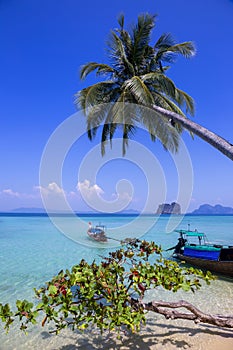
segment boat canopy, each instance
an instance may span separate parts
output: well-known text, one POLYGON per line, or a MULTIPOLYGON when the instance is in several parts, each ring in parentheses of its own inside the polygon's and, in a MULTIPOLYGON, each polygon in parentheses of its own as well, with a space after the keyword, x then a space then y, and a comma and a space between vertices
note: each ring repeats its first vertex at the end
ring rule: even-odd
POLYGON ((202 251, 219 251, 220 253, 221 249, 221 248, 216 247, 208 245, 197 245, 195 246, 191 245, 187 245, 186 244, 185 249, 197 250, 202 251))
POLYGON ((186 236, 199 237, 205 237, 205 234, 203 233, 201 233, 197 231, 181 230, 176 230, 174 231, 182 234, 185 234, 186 236))

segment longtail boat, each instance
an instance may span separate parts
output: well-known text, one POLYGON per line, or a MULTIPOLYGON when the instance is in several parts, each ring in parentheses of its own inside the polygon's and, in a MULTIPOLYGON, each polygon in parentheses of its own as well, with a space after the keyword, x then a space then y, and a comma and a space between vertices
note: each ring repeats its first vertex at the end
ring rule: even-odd
POLYGON ((167 250, 174 249, 173 257, 193 266, 219 274, 227 276, 233 277, 233 246, 226 245, 212 244, 209 243, 205 234, 197 231, 185 230, 174 230, 179 233, 179 236, 177 245, 167 250), (194 238, 197 242, 193 243, 191 242, 194 238))
POLYGON ((98 225, 94 227, 92 225, 90 221, 89 223, 89 227, 87 233, 88 236, 92 239, 99 242, 107 242, 108 240, 106 236, 105 230, 106 232, 106 227, 103 225, 98 225))

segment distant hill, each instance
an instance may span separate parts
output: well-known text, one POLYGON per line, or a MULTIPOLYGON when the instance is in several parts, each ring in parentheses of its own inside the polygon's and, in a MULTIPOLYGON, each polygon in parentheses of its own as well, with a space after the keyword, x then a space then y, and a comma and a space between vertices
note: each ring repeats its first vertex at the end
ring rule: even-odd
POLYGON ((191 214, 196 215, 233 215, 233 208, 231 207, 225 207, 219 204, 218 204, 214 206, 207 204, 202 204, 198 209, 194 210, 191 214))
POLYGON ((127 209, 129 210, 124 210, 119 212, 119 214, 139 214, 140 212, 136 210, 132 209, 127 209))
MULTIPOLYGON (((46 210, 44 208, 28 207, 21 207, 19 208, 18 208, 11 210, 11 213, 28 214, 46 214, 46 210)), ((125 210, 118 212, 114 213, 117 214, 128 215, 132 214, 133 215, 140 214, 140 212, 136 210, 130 209, 129 210, 125 210)), ((73 211, 77 214, 90 214, 88 215, 97 214, 101 215, 103 214, 102 212, 92 211, 73 211)), ((59 211, 58 211, 54 210, 54 213, 64 213, 59 211)))
POLYGON ((10 212, 15 213, 46 213, 45 209, 44 208, 40 208, 30 207, 29 208, 25 207, 21 207, 19 208, 14 209, 10 212))

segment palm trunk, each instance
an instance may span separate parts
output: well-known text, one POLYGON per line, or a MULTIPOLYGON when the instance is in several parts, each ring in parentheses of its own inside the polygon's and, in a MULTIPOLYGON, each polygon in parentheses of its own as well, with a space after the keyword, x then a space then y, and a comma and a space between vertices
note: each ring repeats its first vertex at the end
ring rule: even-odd
POLYGON ((170 111, 167 110, 157 106, 153 105, 153 110, 154 110, 162 116, 167 119, 170 120, 172 119, 175 123, 177 123, 189 131, 198 136, 211 145, 217 149, 225 155, 232 160, 233 160, 233 145, 223 138, 219 136, 202 126, 194 122, 189 119, 182 116, 174 112, 170 111))

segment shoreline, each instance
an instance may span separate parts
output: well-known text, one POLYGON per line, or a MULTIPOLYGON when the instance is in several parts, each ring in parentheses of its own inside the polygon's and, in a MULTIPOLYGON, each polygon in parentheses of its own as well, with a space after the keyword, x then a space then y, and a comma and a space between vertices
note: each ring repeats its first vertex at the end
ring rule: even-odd
MULTIPOLYGON (((101 337, 101 335, 93 336, 87 335, 83 338, 79 338, 75 343, 67 344, 58 348, 61 350, 65 348, 66 350, 83 349, 89 349, 118 350, 118 349, 125 350, 139 349, 148 350, 170 350, 181 349, 204 350, 233 350, 233 330, 220 329, 214 326, 196 325, 192 322, 188 321, 168 321, 163 318, 165 317, 159 315, 156 323, 153 316, 152 323, 148 322, 144 329, 138 334, 134 334, 124 337, 122 342, 116 339, 116 335, 112 335, 101 337)), ((51 350, 55 348, 47 348, 51 350)))
POLYGON ((205 350, 233 350, 233 329, 227 329, 209 325, 201 324, 196 325, 193 321, 181 320, 167 320, 162 316, 149 312, 147 316, 147 324, 141 328, 141 332, 122 336, 121 340, 117 339, 117 335, 113 333, 101 335, 97 329, 92 328, 91 332, 86 331, 83 333, 76 331, 73 332, 68 329, 63 330, 59 335, 50 334, 51 326, 45 326, 43 330, 39 325, 30 331, 28 336, 22 333, 17 333, 14 329, 10 330, 9 334, 2 337, 2 345, 1 350, 11 350, 15 349, 20 350, 74 350, 78 349, 83 350, 91 350, 95 349, 110 350, 130 350, 134 349, 151 350, 173 350, 178 349, 205 350))

